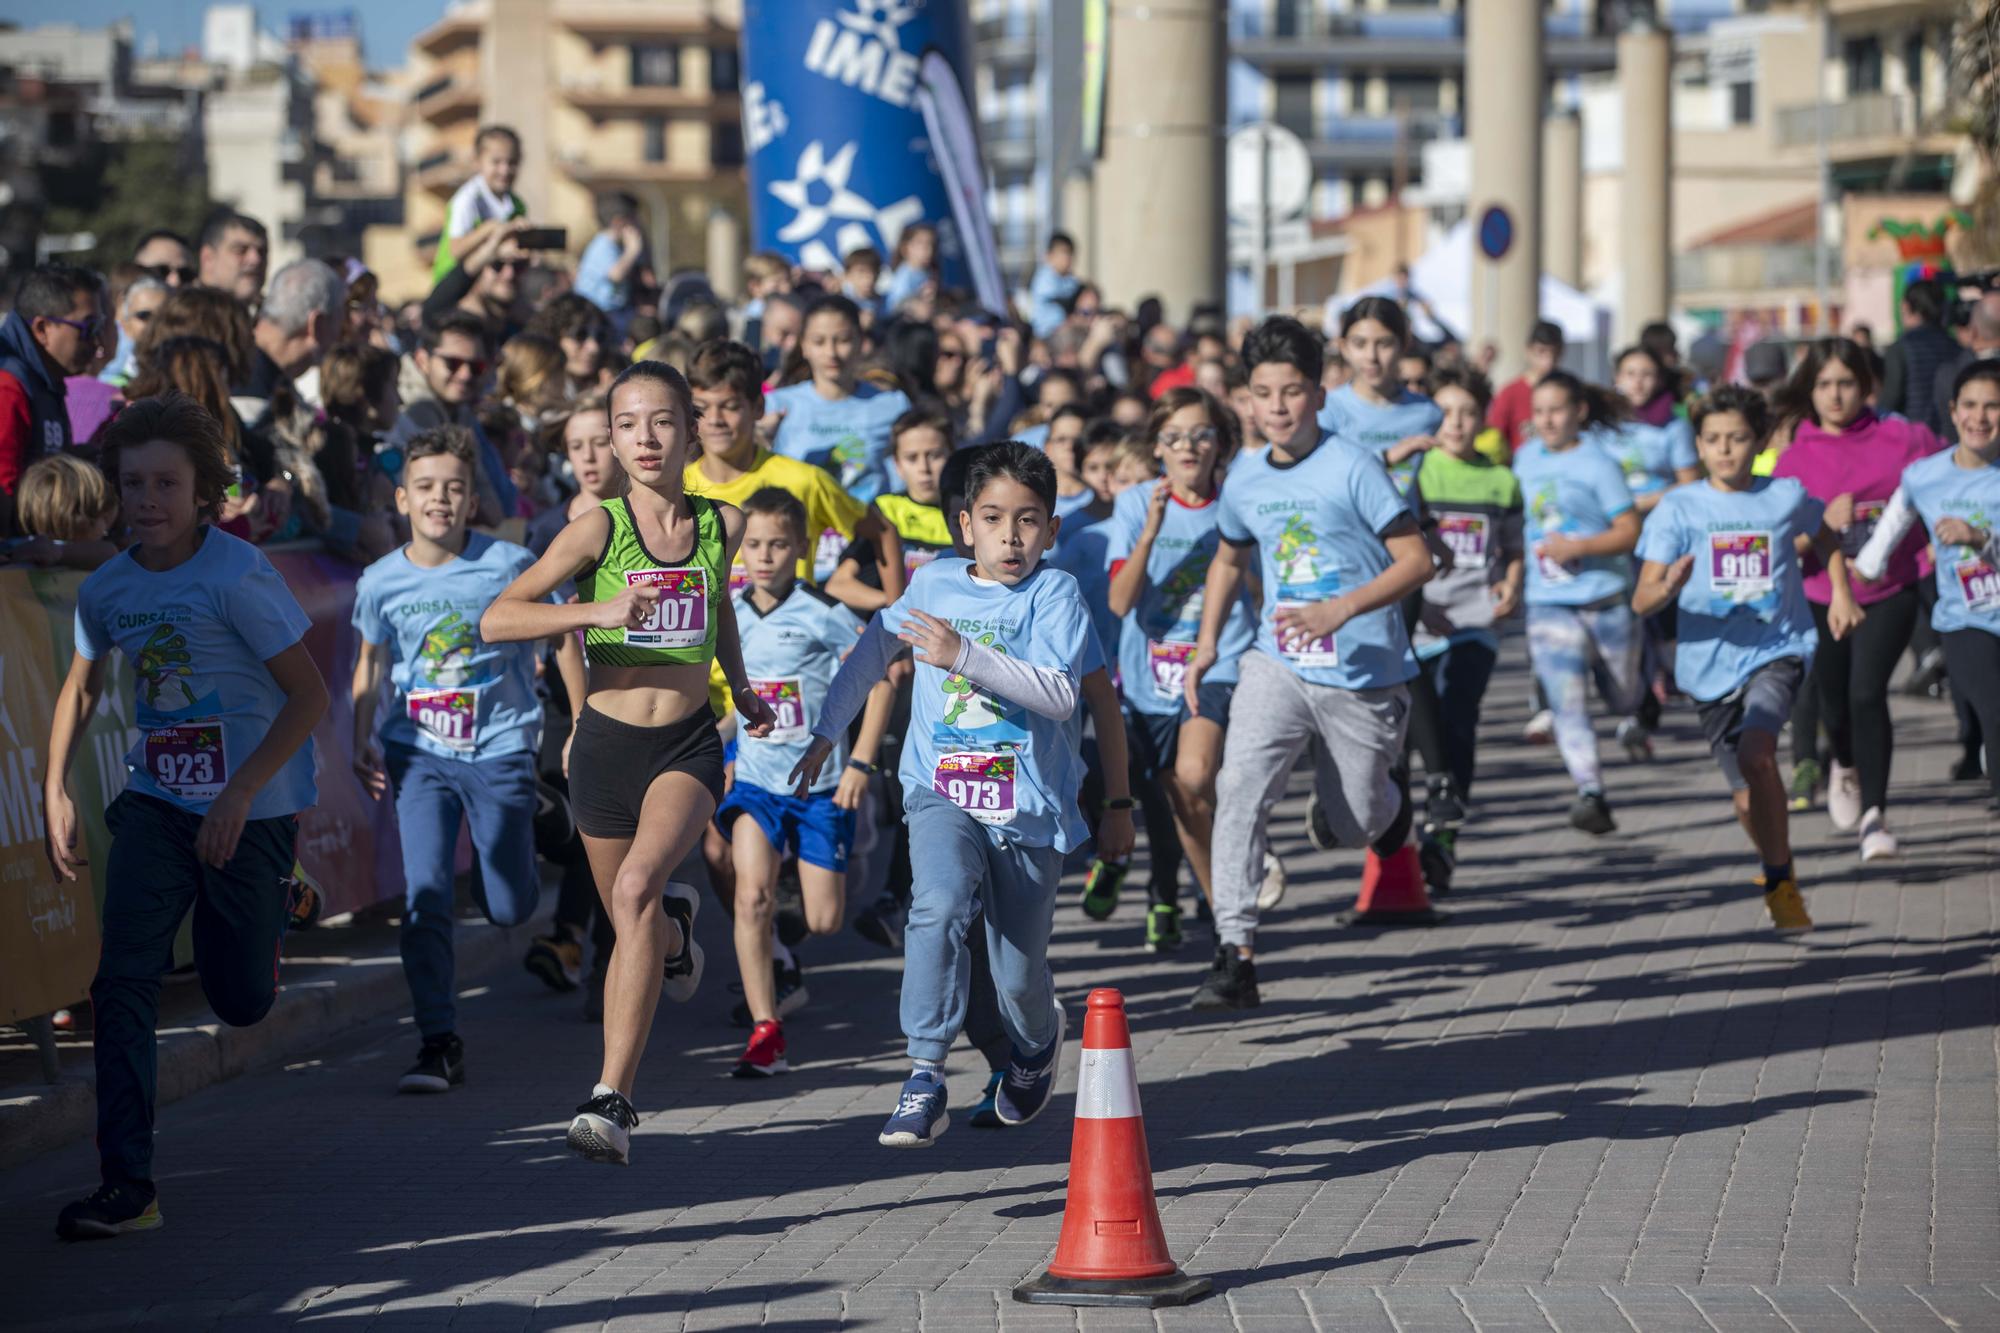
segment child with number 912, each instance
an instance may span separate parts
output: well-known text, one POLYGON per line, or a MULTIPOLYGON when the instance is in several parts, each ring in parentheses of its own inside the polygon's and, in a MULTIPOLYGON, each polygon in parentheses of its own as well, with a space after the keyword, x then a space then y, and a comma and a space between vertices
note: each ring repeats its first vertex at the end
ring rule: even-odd
POLYGON ((106 866, 100 963, 92 987, 101 1189, 63 1209, 56 1229, 67 1239, 107 1238, 162 1222, 152 1173, 158 994, 179 925, 192 908, 194 960, 206 998, 219 1019, 237 1027, 258 1022, 272 1005, 300 812, 316 801, 311 733, 327 708, 327 690, 302 641, 310 623, 273 566, 257 548, 210 526, 236 477, 219 423, 193 400, 172 393, 134 403, 118 415, 103 440, 104 458, 136 542, 86 579, 78 594, 73 661, 54 710, 44 795, 47 853, 58 877, 74 881, 83 867, 78 813, 66 787, 74 752, 103 697, 111 650, 122 652, 133 669, 138 738, 127 757, 130 779, 105 814, 112 841, 106 866))
POLYGON ((966 932, 981 904, 1000 1011, 1013 1051, 994 1106, 1001 1124, 1023 1124, 1045 1108, 1058 1075, 1064 1028, 1046 956, 1063 856, 1087 837, 1077 800, 1083 774, 1072 725, 1091 636, 1089 613, 1074 577, 1041 561, 1057 535, 1055 470, 1044 453, 1015 441, 980 449, 967 468, 964 505, 956 517, 974 558, 941 557, 917 571, 903 597, 877 615, 835 678, 807 749, 791 774, 802 795, 811 789, 836 743, 905 644, 915 649, 917 668, 900 772, 914 863, 913 899, 906 932, 901 1017, 913 1068, 877 1141, 888 1147, 927 1147, 949 1126, 942 1063, 966 1016, 969 980, 966 932))
POLYGON ((797 578, 798 560, 807 550, 807 521, 804 503, 782 487, 764 487, 743 500, 744 536, 738 552, 749 583, 735 598, 735 612, 750 689, 770 706, 776 719, 767 736, 744 735, 738 742, 733 781, 715 814, 716 828, 730 843, 735 876, 734 939, 752 1033, 734 1074, 749 1079, 787 1070, 772 937, 780 863, 789 851, 797 856, 806 925, 813 934, 831 934, 843 924, 845 874, 857 816, 893 704, 895 688, 883 677, 867 695, 867 707, 850 757, 833 750, 834 765, 806 792, 794 794, 789 774, 805 750, 835 674, 863 628, 861 621, 831 596, 797 578))

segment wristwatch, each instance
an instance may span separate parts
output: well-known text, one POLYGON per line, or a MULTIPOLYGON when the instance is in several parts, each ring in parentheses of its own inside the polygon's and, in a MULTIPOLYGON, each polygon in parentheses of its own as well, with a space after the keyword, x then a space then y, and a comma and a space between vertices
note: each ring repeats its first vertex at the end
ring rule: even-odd
POLYGON ((1138 805, 1137 799, 1130 797, 1120 798, 1108 799, 1103 802, 1102 808, 1107 811, 1120 810, 1135 810, 1138 805))
POLYGON ((851 757, 848 761, 848 767, 869 776, 873 776, 880 772, 880 765, 865 762, 856 758, 851 757))

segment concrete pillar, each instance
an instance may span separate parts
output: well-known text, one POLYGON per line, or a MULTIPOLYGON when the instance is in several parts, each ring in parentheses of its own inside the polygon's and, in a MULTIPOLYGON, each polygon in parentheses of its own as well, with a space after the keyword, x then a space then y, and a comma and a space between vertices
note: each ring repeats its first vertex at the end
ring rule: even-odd
POLYGON ((711 206, 707 221, 705 266, 711 287, 726 300, 733 300, 740 291, 742 272, 743 228, 734 215, 719 204, 711 206))
POLYGON ((1490 340, 1500 349, 1494 368, 1497 383, 1520 373, 1527 333, 1539 314, 1539 279, 1542 250, 1542 123, 1546 97, 1542 45, 1542 5, 1539 0, 1484 0, 1466 6, 1466 121, 1473 158, 1469 216, 1475 232, 1489 207, 1503 208, 1512 221, 1512 245, 1500 261, 1487 260, 1475 237, 1472 278, 1473 348, 1490 340))
POLYGON ((1060 185, 1059 213, 1063 230, 1069 233, 1076 243, 1075 272, 1088 276, 1099 273, 1094 222, 1094 186, 1092 177, 1086 170, 1070 172, 1060 185))
POLYGON ((1646 323, 1667 316, 1671 299, 1671 171, 1671 36, 1655 23, 1640 19, 1617 37, 1617 69, 1623 97, 1623 154, 1621 175, 1618 269, 1622 277, 1621 298, 1616 325, 1618 342, 1630 343, 1646 323))
POLYGON ((1580 118, 1571 110, 1550 115, 1543 124, 1543 226, 1542 267, 1547 274, 1575 288, 1582 286, 1582 160, 1580 118))
POLYGON ((514 127, 522 142, 522 164, 515 185, 536 224, 549 217, 558 170, 550 126, 550 108, 557 96, 552 57, 551 0, 491 0, 489 19, 481 32, 482 123, 500 122, 514 127))
POLYGON ((1159 295, 1172 321, 1183 322, 1196 302, 1223 300, 1225 292, 1224 153, 1226 33, 1222 0, 1129 0, 1109 7, 1104 142, 1094 184, 1095 277, 1109 302, 1129 309, 1144 295, 1159 295))

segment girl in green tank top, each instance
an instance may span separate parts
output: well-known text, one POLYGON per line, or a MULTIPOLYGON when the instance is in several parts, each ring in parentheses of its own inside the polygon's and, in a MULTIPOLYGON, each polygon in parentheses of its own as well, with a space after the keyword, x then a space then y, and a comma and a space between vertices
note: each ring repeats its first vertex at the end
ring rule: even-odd
POLYGON ((675 562, 657 557, 645 547, 627 496, 606 500, 602 507, 611 520, 604 547, 592 571, 576 583, 582 603, 611 602, 628 588, 644 586, 658 591, 650 616, 640 626, 589 627, 585 640, 586 661, 594 665, 634 667, 686 664, 705 666, 715 658, 719 612, 728 609, 727 576, 731 556, 718 503, 695 495, 685 499, 695 518, 696 540, 688 559, 675 562))

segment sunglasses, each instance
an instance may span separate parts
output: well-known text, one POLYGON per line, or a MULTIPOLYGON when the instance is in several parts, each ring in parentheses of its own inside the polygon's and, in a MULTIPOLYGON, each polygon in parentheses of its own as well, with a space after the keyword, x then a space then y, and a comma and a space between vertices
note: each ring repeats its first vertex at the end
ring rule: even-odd
POLYGON ((198 275, 196 269, 190 266, 158 264, 141 267, 143 272, 161 282, 189 285, 195 282, 198 275))
POLYGON ((444 365, 450 375, 454 377, 463 372, 468 372, 475 378, 483 376, 488 368, 488 363, 485 359, 455 357, 447 355, 440 355, 436 359, 444 365))
POLYGON ((529 261, 520 259, 498 260, 490 266, 494 271, 518 274, 530 267, 529 261))
POLYGON ((965 354, 962 350, 949 348, 941 348, 937 355, 939 360, 949 359, 960 360, 964 359, 965 354))
POLYGON ((57 317, 47 317, 50 322, 64 325, 77 330, 85 340, 94 339, 110 322, 108 318, 102 315, 92 315, 81 321, 57 317))
POLYGON ((1164 432, 1156 438, 1159 446, 1169 451, 1178 451, 1182 449, 1196 450, 1216 444, 1218 433, 1213 427, 1200 427, 1184 434, 1175 432, 1164 432))

